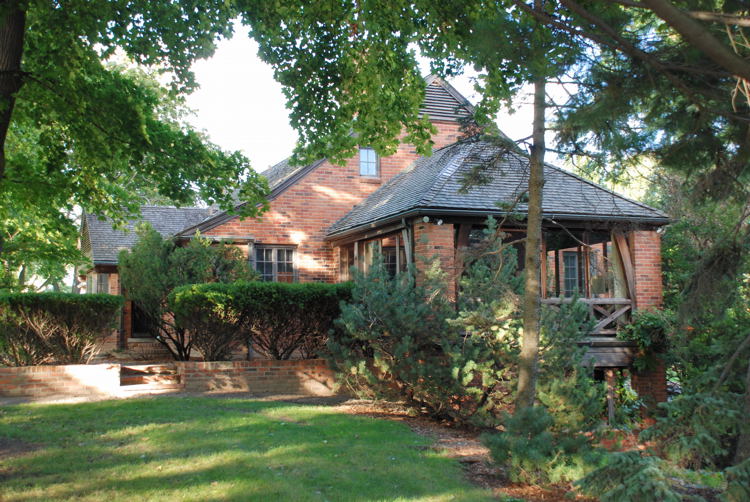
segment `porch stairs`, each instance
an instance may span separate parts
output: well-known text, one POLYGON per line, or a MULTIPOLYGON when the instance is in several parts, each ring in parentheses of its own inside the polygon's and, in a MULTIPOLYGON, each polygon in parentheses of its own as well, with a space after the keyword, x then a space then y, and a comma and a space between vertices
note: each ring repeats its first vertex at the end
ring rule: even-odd
POLYGON ((147 393, 165 393, 178 391, 182 388, 180 377, 175 366, 171 364, 144 364, 142 365, 122 365, 120 376, 120 390, 124 393, 128 394, 147 393))

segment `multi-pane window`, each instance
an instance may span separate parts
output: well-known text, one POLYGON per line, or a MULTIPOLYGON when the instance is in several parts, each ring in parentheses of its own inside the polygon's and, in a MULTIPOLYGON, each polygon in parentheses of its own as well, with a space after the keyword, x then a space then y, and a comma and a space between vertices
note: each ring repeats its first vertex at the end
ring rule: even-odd
POLYGON ((575 294, 580 293, 579 282, 580 273, 579 270, 579 256, 577 252, 573 251, 563 251, 564 285, 564 293, 566 297, 572 296, 575 294))
POLYGON ((110 274, 104 273, 98 273, 96 279, 96 293, 109 293, 109 278, 110 274))
POLYGON ((360 176, 369 176, 373 177, 378 176, 378 158, 374 149, 367 147, 361 147, 359 151, 359 156, 360 176))
POLYGON ((382 247, 382 254, 385 268, 389 275, 393 277, 402 269, 405 262, 404 247, 387 246, 382 247))
POLYGON ((294 282, 294 248, 288 247, 260 246, 255 245, 255 267, 264 281, 288 282, 294 282))

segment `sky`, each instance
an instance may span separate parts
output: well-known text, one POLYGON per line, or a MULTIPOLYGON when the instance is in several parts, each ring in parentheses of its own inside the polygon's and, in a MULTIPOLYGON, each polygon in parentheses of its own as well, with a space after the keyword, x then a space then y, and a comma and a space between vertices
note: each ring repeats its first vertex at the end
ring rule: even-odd
MULTIPOLYGON (((272 69, 257 56, 257 44, 249 38, 245 27, 237 24, 234 38, 220 42, 214 56, 209 59, 196 62, 193 67, 200 88, 187 98, 187 105, 196 112, 189 120, 194 126, 205 131, 214 143, 227 150, 239 150, 249 158, 254 169, 261 171, 287 157, 292 151, 298 136, 290 126, 281 85, 274 80, 272 69)), ((515 114, 502 113, 498 119, 499 128, 514 140, 530 136, 532 113, 529 95, 521 95, 515 104, 518 109, 515 114)), ((473 103, 479 101, 468 76, 462 76, 449 82, 473 103)), ((423 73, 428 74, 426 64, 423 73)))

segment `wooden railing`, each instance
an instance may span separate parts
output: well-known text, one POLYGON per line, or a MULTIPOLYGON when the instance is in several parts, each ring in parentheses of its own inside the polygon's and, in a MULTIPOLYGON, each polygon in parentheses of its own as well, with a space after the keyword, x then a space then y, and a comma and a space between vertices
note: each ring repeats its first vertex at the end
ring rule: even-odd
MULTIPOLYGON (((630 313, 633 305, 631 299, 625 298, 579 298, 578 301, 588 305, 590 314, 596 323, 589 334, 592 336, 615 336, 617 332, 617 326, 628 322, 630 313)), ((571 303, 574 298, 545 298, 540 301, 549 306, 558 306, 564 303, 571 303)))

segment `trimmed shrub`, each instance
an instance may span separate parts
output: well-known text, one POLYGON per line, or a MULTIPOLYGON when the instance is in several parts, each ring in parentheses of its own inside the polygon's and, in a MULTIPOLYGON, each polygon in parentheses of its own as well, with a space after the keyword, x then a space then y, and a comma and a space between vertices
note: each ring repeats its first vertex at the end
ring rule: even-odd
POLYGON ((116 318, 122 306, 123 300, 120 296, 101 294, 82 295, 66 293, 21 293, 0 295, 0 363, 13 366, 35 365, 53 362, 64 364, 87 363, 96 352, 99 345, 114 327, 116 318))
POLYGON ((268 283, 247 283, 243 286, 251 338, 256 350, 265 356, 280 360, 289 359, 297 350, 305 358, 317 357, 325 346, 329 333, 334 327, 334 320, 340 316, 340 303, 351 299, 351 283, 334 284, 312 283, 300 284, 268 283))
POLYGON ((236 300, 235 284, 211 284, 183 286, 172 292, 169 297, 169 307, 174 313, 176 325, 188 331, 191 343, 206 361, 217 361, 229 359, 233 350, 246 339, 246 318, 241 307, 236 300))
POLYGON ((267 357, 279 360, 288 359, 298 352, 304 359, 317 356, 326 343, 329 331, 333 329, 335 320, 340 314, 340 303, 351 298, 351 285, 347 283, 337 284, 307 283, 296 284, 265 282, 237 282, 230 284, 205 284, 182 287, 175 290, 169 297, 170 308, 174 311, 177 324, 188 331, 195 346, 207 360, 216 360, 229 357, 232 348, 241 343, 251 343, 258 352, 267 357))

